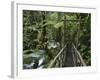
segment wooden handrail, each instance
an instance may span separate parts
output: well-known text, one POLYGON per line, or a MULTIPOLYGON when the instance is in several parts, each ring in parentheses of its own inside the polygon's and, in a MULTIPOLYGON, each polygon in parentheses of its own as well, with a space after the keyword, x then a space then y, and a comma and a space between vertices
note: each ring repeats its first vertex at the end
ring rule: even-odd
POLYGON ((86 65, 80 53, 76 48, 74 44, 72 44, 74 49, 78 56, 83 66, 87 66, 86 65))
MULTIPOLYGON (((57 59, 65 49, 67 45, 67 43, 59 52, 50 63, 48 67, 49 68, 51 68, 53 66, 57 59)), ((72 44, 74 50, 80 61, 83 66, 87 66, 86 65, 80 53, 76 48, 74 44, 72 44)))
POLYGON ((54 64, 57 59, 61 54, 64 50, 66 48, 67 44, 66 44, 55 57, 51 62, 49 66, 47 67, 50 68, 54 65, 54 64))

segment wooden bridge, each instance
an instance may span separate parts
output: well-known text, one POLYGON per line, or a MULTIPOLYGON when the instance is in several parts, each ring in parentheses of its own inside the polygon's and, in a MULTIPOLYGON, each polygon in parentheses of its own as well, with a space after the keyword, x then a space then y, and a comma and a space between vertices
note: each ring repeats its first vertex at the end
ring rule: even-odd
POLYGON ((86 65, 80 53, 72 42, 72 44, 67 43, 66 45, 65 43, 65 45, 59 52, 53 60, 51 61, 49 66, 48 67, 48 68, 55 67, 69 67, 82 66, 86 66, 86 65))
POLYGON ((65 15, 64 20, 61 20, 65 22, 64 23, 63 36, 62 34, 63 38, 62 36, 63 42, 64 43, 63 46, 64 46, 59 52, 53 60, 51 61, 49 67, 48 65, 49 68, 54 67, 69 67, 82 66, 86 66, 86 65, 80 53, 77 49, 79 41, 79 35, 80 37, 79 32, 80 34, 79 30, 80 32, 80 27, 79 29, 81 22, 83 22, 85 21, 81 19, 71 20, 67 20, 65 15), (68 33, 68 29, 66 27, 68 22, 74 22, 78 23, 77 29, 77 33, 74 35, 77 35, 77 40, 75 41, 76 43, 75 45, 72 40, 71 42, 68 37, 68 40, 66 40, 66 35, 65 35, 67 31, 68 33))

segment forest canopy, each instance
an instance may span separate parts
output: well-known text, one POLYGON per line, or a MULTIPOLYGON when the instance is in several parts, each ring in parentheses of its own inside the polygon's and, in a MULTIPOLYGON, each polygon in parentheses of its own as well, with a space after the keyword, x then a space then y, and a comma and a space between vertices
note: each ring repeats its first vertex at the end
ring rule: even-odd
POLYGON ((65 12, 61 12, 43 11, 37 11, 27 10, 23 10, 23 69, 30 69, 45 68, 64 67, 87 66, 91 66, 91 14, 89 13, 83 13, 65 12))

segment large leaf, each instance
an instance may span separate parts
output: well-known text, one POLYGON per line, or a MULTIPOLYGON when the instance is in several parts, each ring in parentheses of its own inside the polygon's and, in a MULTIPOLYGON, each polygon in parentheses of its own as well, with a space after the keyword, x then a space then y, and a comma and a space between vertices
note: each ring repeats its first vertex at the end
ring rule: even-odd
POLYGON ((55 12, 48 15, 48 20, 54 21, 57 20, 57 13, 55 12))
POLYGON ((54 27, 57 28, 62 27, 63 26, 63 22, 59 22, 55 24, 54 27))
POLYGON ((55 21, 49 21, 51 20, 48 21, 44 24, 42 26, 54 25, 55 23, 55 21))

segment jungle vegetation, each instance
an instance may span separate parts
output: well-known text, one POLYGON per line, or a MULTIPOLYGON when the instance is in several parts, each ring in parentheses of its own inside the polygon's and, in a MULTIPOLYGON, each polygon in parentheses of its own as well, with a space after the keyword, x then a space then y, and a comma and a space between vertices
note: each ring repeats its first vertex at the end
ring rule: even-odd
POLYGON ((41 11, 23 10, 23 69, 30 69, 47 68, 66 67, 78 67, 87 66, 91 66, 91 14, 89 13, 81 13, 67 12, 63 12, 41 11))

